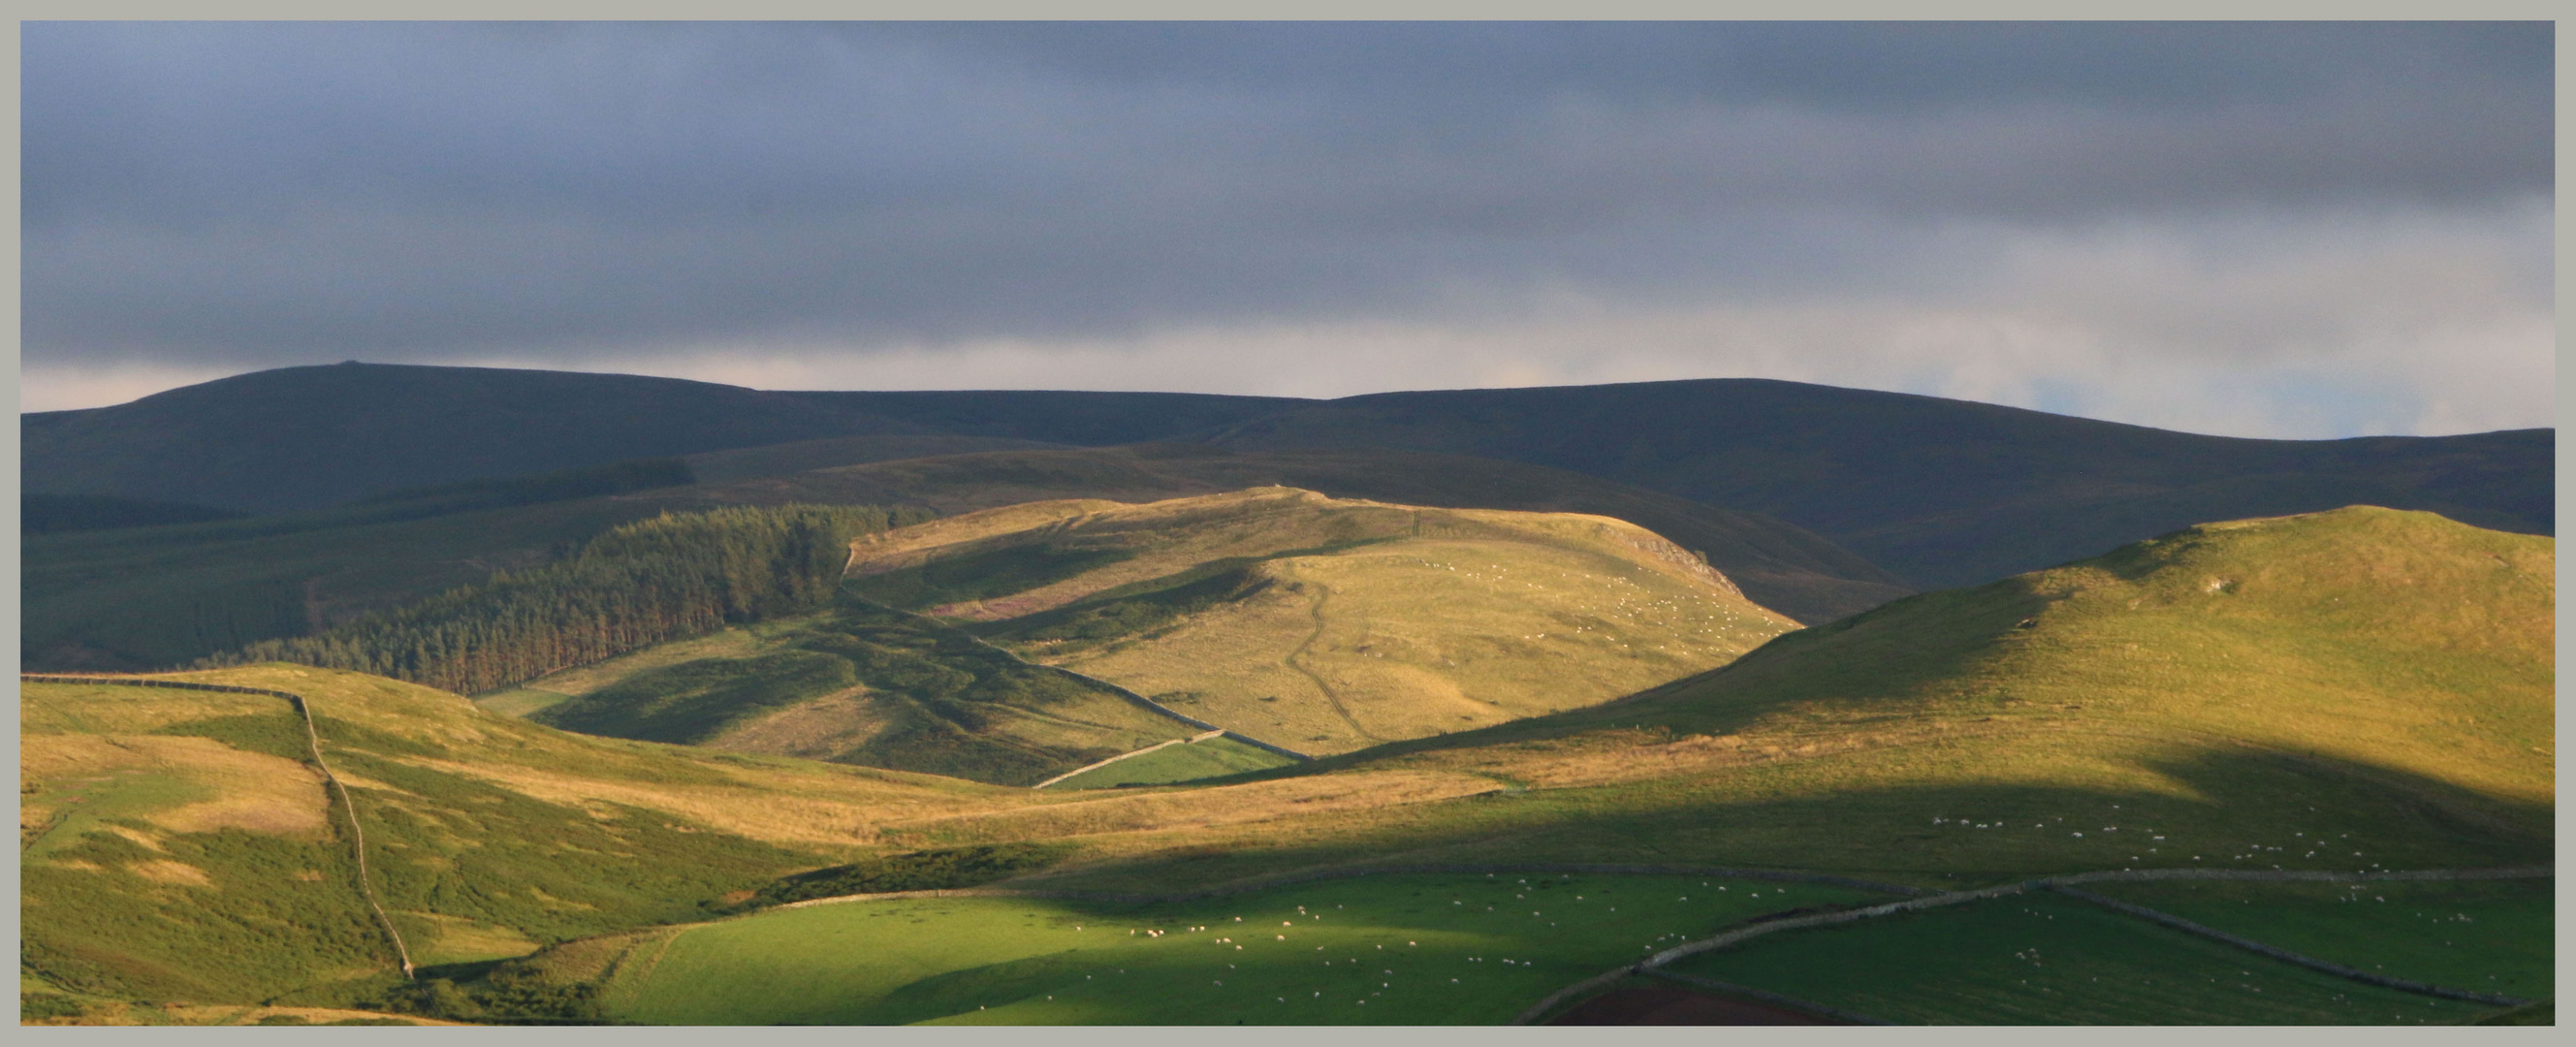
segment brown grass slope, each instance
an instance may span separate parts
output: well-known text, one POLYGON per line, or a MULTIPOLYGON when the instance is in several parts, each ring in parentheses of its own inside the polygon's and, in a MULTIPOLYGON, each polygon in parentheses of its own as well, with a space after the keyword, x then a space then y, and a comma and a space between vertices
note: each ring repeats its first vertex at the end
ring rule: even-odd
POLYGON ((964 622, 1025 655, 1125 686, 1225 728, 1309 752, 1330 752, 1576 707, 1721 664, 1795 624, 1757 605, 1692 553, 1630 523, 1597 516, 1424 508, 1328 497, 1301 489, 1272 487, 1126 506, 1092 501, 1034 503, 947 518, 854 541, 851 574, 859 591, 934 616, 964 622))

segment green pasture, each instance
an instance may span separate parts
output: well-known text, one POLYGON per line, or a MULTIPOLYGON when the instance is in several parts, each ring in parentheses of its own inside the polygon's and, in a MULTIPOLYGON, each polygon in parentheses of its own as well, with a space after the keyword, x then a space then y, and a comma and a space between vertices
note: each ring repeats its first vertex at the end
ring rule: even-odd
POLYGON ((2168 882, 2099 884, 2086 889, 2319 959, 2389 976, 2471 991, 2542 1000, 2554 995, 2554 879, 2544 877, 2518 880, 2333 883, 2168 882))
POLYGON ((770 912, 686 929, 651 964, 626 964, 606 995, 612 1019, 657 1024, 1498 1024, 1566 984, 1768 911, 1884 900, 1879 896, 1843 888, 1681 876, 1407 874, 1323 881, 1210 900, 1151 904, 971 897, 840 903, 770 912))
POLYGON ((1173 745, 1076 775, 1049 787, 1055 789, 1087 789, 1177 783, 1290 765, 1297 761, 1221 736, 1179 745, 1173 745))
POLYGON ((1675 962, 1670 970, 1777 992, 1902 1024, 2244 1024, 2365 1025, 2451 1023, 2502 1009, 2385 989, 2311 970, 2054 893, 2031 893, 1820 928, 1785 931, 1675 962))

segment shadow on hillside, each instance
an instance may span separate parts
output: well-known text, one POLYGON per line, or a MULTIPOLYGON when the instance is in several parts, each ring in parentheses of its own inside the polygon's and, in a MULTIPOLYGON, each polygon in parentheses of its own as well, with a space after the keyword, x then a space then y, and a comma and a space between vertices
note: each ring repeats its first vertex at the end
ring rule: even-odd
POLYGON ((1783 634, 1729 664, 1598 705, 1471 730, 1383 744, 1289 768, 1219 780, 1229 782, 1332 772, 1421 754, 1505 745, 1542 745, 1607 730, 1640 729, 1675 735, 1732 733, 1790 702, 1904 700, 1917 684, 1964 677, 1975 663, 2038 628, 2037 617, 2060 597, 2033 591, 2018 577, 1971 589, 1916 594, 1835 622, 1783 634))
POLYGON ((1302 870, 1440 863, 1618 863, 1772 868, 1835 872, 1938 887, 1965 887, 2029 876, 2121 868, 2177 868, 2355 870, 2490 867, 2547 863, 2554 857, 2554 805, 2485 795, 2406 772, 2309 754, 2242 750, 2142 761, 2140 770, 2165 777, 2171 789, 1976 784, 1790 792, 1777 763, 1723 772, 1724 779, 1666 780, 1572 789, 1509 791, 1354 816, 1346 831, 1301 824, 1291 836, 1315 843, 1266 844, 1249 833, 1200 845, 1092 866, 1050 880, 1049 886, 1161 892, 1261 880, 1302 870))

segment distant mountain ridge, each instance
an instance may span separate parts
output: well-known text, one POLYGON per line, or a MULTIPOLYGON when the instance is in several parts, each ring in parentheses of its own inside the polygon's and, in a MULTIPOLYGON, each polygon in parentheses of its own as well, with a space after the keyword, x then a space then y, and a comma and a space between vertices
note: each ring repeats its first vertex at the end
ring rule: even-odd
MULTIPOLYGON (((2072 560, 2193 523, 2368 504, 2433 511, 2479 527, 2554 534, 2554 430, 2539 429, 2456 436, 2284 441, 2194 435, 1963 401, 1756 379, 1719 379, 1574 387, 1383 393, 1329 401, 1193 394, 1017 391, 769 392, 677 379, 499 369, 349 364, 272 370, 174 390, 115 407, 22 415, 24 490, 179 501, 260 512, 326 505, 400 488, 547 471, 642 457, 691 455, 858 436, 1093 446, 1191 440, 1238 450, 1387 449, 1502 459, 1580 472, 1721 507, 1769 514, 1811 530, 1923 588, 1971 584, 2072 560)), ((829 447, 808 447, 799 469, 827 464, 829 447)))
POLYGON ((910 394, 770 392, 670 378, 546 371, 351 363, 261 371, 167 391, 114 407, 22 414, 22 487, 29 491, 173 500, 255 512, 316 508, 401 489, 544 472, 638 458, 665 457, 843 436, 969 436, 1054 442, 1126 443, 1163 438, 1294 405, 1298 401, 1156 393, 1032 393, 910 394), (979 411, 960 410, 961 395, 982 404, 979 411))
POLYGON ((1586 473, 1729 508, 1766 513, 1806 527, 1927 589, 1972 584, 2101 553, 2115 546, 2206 521, 2309 512, 2356 504, 2434 511, 2471 525, 2521 533, 2554 533, 2554 430, 2538 429, 2443 437, 2375 437, 2312 441, 2244 439, 2183 433, 1972 402, 1754 378, 1573 387, 1388 393, 1353 397, 1253 419, 1207 437, 1213 444, 1243 449, 1350 447, 1397 448, 1509 459, 1586 473))

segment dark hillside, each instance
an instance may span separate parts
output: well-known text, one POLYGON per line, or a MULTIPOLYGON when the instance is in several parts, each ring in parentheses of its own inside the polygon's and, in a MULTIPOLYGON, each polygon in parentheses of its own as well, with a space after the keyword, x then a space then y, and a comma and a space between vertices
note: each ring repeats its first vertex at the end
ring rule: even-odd
MULTIPOLYGON (((2303 512, 2359 503, 2431 511, 2477 526, 2528 533, 2554 533, 2553 432, 2530 430, 2447 437, 2285 441, 2202 436, 1931 397, 1739 379, 1570 387, 1392 393, 1325 401, 1181 394, 1015 391, 792 393, 631 376, 466 368, 343 365, 278 369, 175 390, 112 408, 22 415, 24 490, 54 494, 100 494, 266 512, 333 504, 390 490, 550 471, 630 459, 725 453, 700 476, 738 478, 851 462, 1045 443, 1096 446, 1179 440, 1210 441, 1235 450, 1402 450, 1503 459, 1582 473, 1716 506, 1767 514, 1802 526, 1921 586, 1972 584, 2089 555, 2198 521, 2303 512), (739 452, 787 444, 775 455, 739 452)), ((1285 476, 1265 480, 1366 497, 1366 492, 1285 476)))
POLYGON ((489 581, 311 635, 261 641, 207 660, 214 666, 279 661, 355 670, 467 693, 494 690, 573 665, 593 662, 651 644, 701 635, 719 627, 813 609, 836 593, 852 538, 918 522, 927 514, 870 507, 789 506, 771 509, 736 508, 660 517, 618 527, 592 540, 568 558, 531 571, 495 573, 489 581))
POLYGON ((239 512, 186 503, 120 498, 112 496, 27 494, 22 498, 22 535, 107 530, 206 522, 240 517, 239 512))
POLYGON ((320 507, 399 489, 543 472, 605 463, 854 435, 962 435, 1079 443, 1131 442, 1216 426, 1292 405, 1294 401, 1173 394, 1077 393, 778 393, 684 380, 607 374, 351 363, 277 369, 172 390, 113 407, 22 415, 23 490, 178 501, 257 512, 320 507))
POLYGON ((1266 417, 1214 434, 1215 442, 1240 449, 1399 448, 1512 459, 1588 473, 1717 505, 1767 513, 1807 527, 1926 588, 1971 584, 2083 557, 2196 522, 2321 510, 2354 503, 2429 510, 2478 526, 2527 533, 2554 532, 2553 433, 2541 429, 2434 438, 2380 437, 2327 441, 2258 440, 2196 435, 1955 400, 1764 380, 1732 379, 1572 387, 1392 393, 1348 398, 1266 417))
POLYGON ((857 432, 906 431, 897 422, 849 417, 806 401, 733 387, 660 378, 472 368, 346 364, 263 371, 169 391, 119 406, 23 418, 22 483, 27 490, 166 498, 262 512, 324 506, 398 489, 857 432))
POLYGON ((1174 393, 972 390, 964 391, 852 392, 797 392, 777 394, 953 435, 1040 441, 1087 446, 1099 446, 1168 440, 1319 402, 1306 399, 1174 393))

